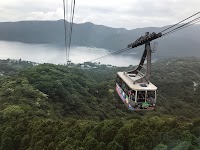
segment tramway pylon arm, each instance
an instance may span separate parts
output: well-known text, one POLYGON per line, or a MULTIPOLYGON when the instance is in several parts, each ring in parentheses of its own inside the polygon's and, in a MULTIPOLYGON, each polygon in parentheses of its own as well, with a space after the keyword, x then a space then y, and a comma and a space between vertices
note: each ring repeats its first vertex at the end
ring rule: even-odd
POLYGON ((127 46, 129 48, 134 48, 138 46, 142 45, 146 43, 156 39, 162 36, 162 33, 161 32, 156 34, 154 31, 153 33, 145 35, 146 36, 142 36, 136 40, 136 41, 132 43, 127 46))
POLYGON ((152 49, 151 51, 150 41, 151 41, 158 38, 162 36, 162 33, 159 33, 157 34, 153 32, 154 33, 149 34, 149 32, 146 32, 145 36, 142 36, 135 41, 135 42, 128 45, 128 47, 132 48, 145 44, 145 48, 139 64, 138 67, 133 70, 127 72, 128 75, 134 76, 138 76, 138 79, 133 82, 136 82, 141 83, 148 82, 150 78, 151 74, 151 57, 152 49), (145 73, 142 73, 141 70, 143 67, 146 70, 145 73), (147 61, 147 67, 144 66, 144 63, 146 59, 147 61))

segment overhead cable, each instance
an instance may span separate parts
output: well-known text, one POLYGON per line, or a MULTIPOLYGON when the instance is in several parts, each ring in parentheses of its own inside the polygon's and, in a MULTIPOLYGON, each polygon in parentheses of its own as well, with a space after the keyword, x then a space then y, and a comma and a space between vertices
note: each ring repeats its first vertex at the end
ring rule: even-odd
POLYGON ((200 17, 198 17, 194 19, 182 25, 181 25, 174 29, 163 34, 163 36, 167 35, 174 32, 187 27, 192 25, 195 24, 200 21, 200 17))
POLYGON ((178 29, 170 32, 164 35, 165 36, 180 30, 195 24, 199 22, 200 22, 200 20, 197 21, 192 23, 193 24, 188 24, 188 25, 178 29))
POLYGON ((163 32, 170 29, 175 26, 176 26, 181 23, 189 19, 190 18, 191 18, 196 15, 200 13, 200 12, 198 12, 185 19, 173 25, 162 31, 160 32, 163 32))
POLYGON ((63 4, 64 16, 64 39, 66 54, 66 60, 68 55, 67 44, 68 46, 67 41, 67 31, 66 18, 66 4, 68 5, 68 1, 67 3, 64 1, 66 0, 63 0, 63 4))
MULTIPOLYGON (((151 39, 153 40, 167 35, 175 32, 184 28, 188 27, 197 23, 200 22, 200 17, 198 17, 184 24, 177 27, 176 28, 169 31, 163 34, 161 33, 168 30, 169 30, 169 29, 178 25, 184 21, 185 21, 194 16, 200 13, 200 12, 197 13, 179 22, 172 26, 171 26, 168 28, 162 31, 157 34, 158 35, 157 38, 151 39)), ((115 54, 118 54, 129 50, 133 48, 137 47, 137 46, 131 46, 131 47, 126 48, 115 51, 103 56, 97 58, 90 61, 90 62, 104 59, 111 56, 115 54)), ((137 39, 135 42, 130 45, 132 45, 136 44, 137 45, 138 41, 137 39)), ((142 41, 141 39, 139 43, 142 43, 140 42, 144 43, 143 40, 142 42, 143 38, 142 36, 142 41)), ((143 45, 141 44, 138 45, 138 46, 143 45)))
POLYGON ((99 57, 89 61, 90 62, 104 59, 112 55, 120 53, 131 49, 133 48, 124 48, 119 50, 118 50, 110 53, 106 55, 99 57))
POLYGON ((74 18, 75 6, 75 0, 72 0, 71 5, 71 10, 70 21, 70 25, 69 29, 70 27, 69 32, 69 47, 68 58, 67 56, 69 62, 69 56, 71 45, 72 36, 73 30, 73 22, 74 18))

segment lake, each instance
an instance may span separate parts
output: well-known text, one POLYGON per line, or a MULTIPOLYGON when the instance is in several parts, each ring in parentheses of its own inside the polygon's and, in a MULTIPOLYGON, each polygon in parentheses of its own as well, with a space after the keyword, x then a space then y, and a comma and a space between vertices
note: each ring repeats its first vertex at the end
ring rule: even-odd
MULTIPOLYGON (((12 59, 20 59, 40 63, 45 63, 62 64, 66 64, 66 52, 64 47, 62 46, 50 44, 28 44, 17 42, 0 41, 0 59, 5 59, 9 58, 12 59)), ((110 51, 105 49, 104 49, 92 47, 71 47, 70 54, 70 60, 74 63, 81 63, 93 60, 94 59, 105 55, 111 52, 110 51)), ((126 54, 114 55, 105 59, 98 61, 102 64, 110 64, 116 66, 122 66, 137 65, 139 62, 140 58, 136 57, 134 53, 128 53, 130 54, 126 54)))

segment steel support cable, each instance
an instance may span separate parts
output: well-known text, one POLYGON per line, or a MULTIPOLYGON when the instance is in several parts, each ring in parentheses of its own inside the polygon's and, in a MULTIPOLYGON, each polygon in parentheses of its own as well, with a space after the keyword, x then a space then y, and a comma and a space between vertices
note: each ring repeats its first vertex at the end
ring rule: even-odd
POLYGON ((195 24, 199 22, 200 22, 200 20, 196 20, 198 21, 191 23, 193 24, 188 24, 188 25, 173 31, 169 32, 169 33, 162 36, 162 37, 170 34, 185 28, 195 24))
MULTIPOLYGON (((161 37, 162 37, 169 34, 184 28, 194 24, 194 22, 196 20, 197 21, 199 17, 195 19, 194 18, 193 20, 186 23, 185 24, 178 27, 172 30, 167 32, 168 33, 164 33, 161 37), (193 24, 189 24, 192 23, 193 23, 193 24)), ((90 62, 98 60, 101 60, 106 58, 109 57, 114 54, 118 54, 122 52, 123 52, 127 51, 133 48, 124 48, 126 49, 122 49, 108 54, 92 60, 90 62)), ((200 12, 197 13, 183 20, 168 28, 160 32, 163 32, 177 25, 190 18, 200 13, 200 12)))
POLYGON ((69 45, 69 51, 70 53, 71 42, 73 30, 73 22, 75 9, 75 0, 73 2, 73 4, 72 15, 70 28, 70 32, 69 45))
POLYGON ((193 24, 192 25, 196 23, 196 20, 198 22, 200 18, 200 17, 198 17, 194 19, 176 28, 163 34, 162 36, 164 36, 175 31, 182 29, 191 25, 189 24, 193 24))
POLYGON ((103 56, 97 58, 90 61, 89 62, 100 60, 104 59, 111 56, 112 55, 116 54, 127 51, 133 48, 125 48, 123 49, 122 49, 115 51, 103 56))
POLYGON ((72 15, 73 9, 72 11, 73 7, 73 0, 71 0, 70 13, 70 24, 72 19, 72 15))
MULTIPOLYGON (((123 49, 117 50, 117 51, 112 52, 108 54, 100 57, 99 57, 90 61, 91 62, 91 61, 101 60, 111 56, 111 55, 118 54, 124 52, 134 48, 143 45, 143 44, 139 44, 134 46, 128 47, 123 49)), ((151 41, 155 39, 149 39, 151 41)), ((161 36, 160 37, 156 37, 156 39, 161 37, 161 36)), ((143 41, 144 42, 144 41, 143 41)), ((145 44, 145 43, 144 43, 145 44)))
POLYGON ((163 32, 170 29, 175 26, 185 21, 186 20, 187 20, 196 15, 200 13, 200 12, 198 12, 189 17, 171 26, 166 29, 165 29, 162 31, 160 32, 163 32))
POLYGON ((124 52, 134 48, 140 46, 144 44, 148 41, 152 41, 153 40, 161 37, 162 35, 161 33, 155 34, 157 33, 153 33, 151 34, 147 37, 146 38, 146 42, 144 39, 140 39, 141 37, 134 42, 134 45, 133 42, 129 48, 129 46, 126 48, 112 52, 108 54, 92 60, 90 61, 94 61, 104 59, 112 55, 124 52))
POLYGON ((63 4, 64 16, 64 36, 65 44, 66 56, 66 60, 68 55, 67 44, 67 35, 66 31, 67 33, 66 19, 66 5, 65 0, 63 0, 63 4))
MULTIPOLYGON (((69 21, 69 40, 71 35, 71 29, 72 21, 72 17, 73 9, 72 11, 73 7, 73 0, 71 0, 70 12, 69 21)), ((69 45, 68 44, 68 46, 69 46, 69 45)))
POLYGON ((68 6, 69 7, 68 10, 69 10, 69 17, 68 20, 70 20, 68 21, 67 28, 68 29, 68 34, 67 35, 68 35, 68 43, 67 43, 67 46, 68 46, 68 52, 66 57, 67 57, 67 64, 69 62, 69 39, 70 39, 70 35, 72 34, 70 33, 70 28, 71 28, 71 19, 72 17, 71 17, 72 16, 72 5, 73 4, 71 0, 71 4, 70 7, 68 6), (70 8, 71 8, 71 9, 70 8))
POLYGON ((68 31, 69 29, 68 40, 69 40, 68 43, 69 41, 68 46, 68 51, 67 58, 67 62, 69 62, 69 57, 71 45, 72 33, 73 29, 72 31, 73 27, 73 20, 74 16, 75 4, 75 0, 72 0, 71 3, 71 9, 69 19, 69 23, 67 24, 69 24, 68 28, 69 26, 68 31))
POLYGON ((189 24, 193 23, 194 22, 199 20, 200 18, 200 17, 198 17, 188 22, 183 24, 184 25, 181 25, 174 29, 170 31, 168 31, 168 32, 163 34, 163 35, 178 29, 188 25, 189 24))

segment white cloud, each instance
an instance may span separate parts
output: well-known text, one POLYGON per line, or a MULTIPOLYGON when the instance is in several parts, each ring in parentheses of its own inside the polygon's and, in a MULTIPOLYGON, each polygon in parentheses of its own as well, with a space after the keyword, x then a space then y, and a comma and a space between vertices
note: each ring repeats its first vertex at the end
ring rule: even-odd
POLYGON ((26 13, 23 17, 24 19, 22 20, 58 20, 58 19, 63 17, 63 10, 60 8, 56 9, 58 10, 46 12, 45 11, 43 12, 44 11, 35 12, 31 12, 27 14, 26 13))
MULTIPOLYGON (((75 16, 74 21, 77 23, 88 22, 92 22, 96 24, 100 24, 113 27, 124 27, 129 29, 141 27, 154 26, 162 26, 172 24, 193 14, 199 11, 200 1, 196 0, 158 0, 105 0, 76 0, 75 16)), ((62 0, 24 0, 5 0, 0 2, 0 21, 8 21, 31 20, 57 20, 63 18, 63 11, 62 0)))

